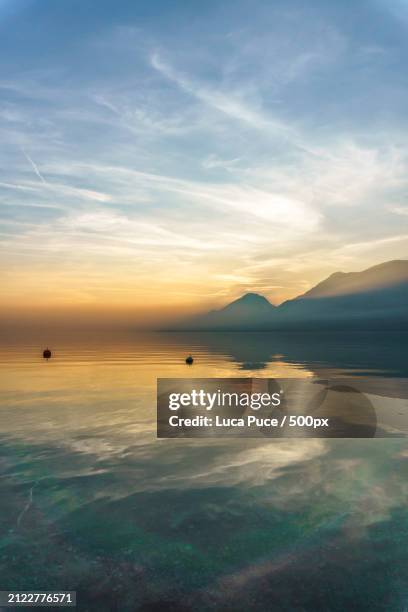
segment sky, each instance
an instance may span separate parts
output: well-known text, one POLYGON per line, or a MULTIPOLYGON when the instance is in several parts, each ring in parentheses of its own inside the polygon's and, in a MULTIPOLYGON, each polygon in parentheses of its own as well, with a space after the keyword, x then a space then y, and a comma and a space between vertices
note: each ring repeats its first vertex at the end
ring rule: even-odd
POLYGON ((0 0, 0 229, 1 321, 87 321, 154 322, 173 316, 220 307, 248 291, 260 292, 276 304, 302 293, 335 271, 359 271, 387 260, 407 258, 408 248, 408 113, 408 0, 274 1, 209 0, 205 2, 172 1, 0 0))

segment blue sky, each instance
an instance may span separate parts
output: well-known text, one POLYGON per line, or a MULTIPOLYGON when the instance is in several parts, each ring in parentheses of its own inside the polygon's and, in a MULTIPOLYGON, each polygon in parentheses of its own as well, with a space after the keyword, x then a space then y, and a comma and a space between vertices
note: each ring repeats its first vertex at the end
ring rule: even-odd
POLYGON ((388 259, 406 258, 408 239, 407 215, 408 1, 235 2, 117 2, 0 0, 0 242, 5 309, 45 308, 50 301, 61 307, 127 308, 144 316, 162 308, 191 309, 224 303, 250 289, 263 293, 276 303, 300 293, 335 270, 359 270, 388 259))

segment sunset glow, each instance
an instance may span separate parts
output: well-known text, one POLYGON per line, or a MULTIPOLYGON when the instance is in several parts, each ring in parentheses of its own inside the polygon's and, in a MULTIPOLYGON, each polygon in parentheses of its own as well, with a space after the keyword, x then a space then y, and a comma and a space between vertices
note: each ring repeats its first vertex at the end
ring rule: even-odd
POLYGON ((187 4, 161 2, 160 9, 137 3, 116 14, 107 7, 96 14, 86 4, 73 36, 74 12, 69 3, 57 3, 48 11, 49 2, 15 4, 0 2, 0 139, 0 185, 2 301, 0 315, 4 321, 42 319, 71 321, 78 319, 145 324, 173 316, 220 307, 248 291, 260 292, 275 304, 300 294, 334 272, 362 270, 385 260, 406 258, 408 242, 406 195, 408 184, 408 147, 405 136, 408 87, 403 77, 408 51, 406 31, 408 12, 404 3, 373 3, 366 16, 364 4, 359 8, 365 29, 348 20, 348 6, 338 3, 295 4, 288 11, 285 3, 261 3, 255 14, 247 2, 195 5, 193 17, 187 4))

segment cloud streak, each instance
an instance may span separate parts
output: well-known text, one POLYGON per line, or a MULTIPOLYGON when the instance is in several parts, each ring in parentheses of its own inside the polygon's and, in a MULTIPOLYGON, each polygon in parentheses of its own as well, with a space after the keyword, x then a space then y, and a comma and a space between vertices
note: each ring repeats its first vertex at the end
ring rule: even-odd
POLYGON ((37 177, 39 178, 43 185, 47 186, 47 183, 42 175, 39 170, 38 167, 27 153, 22 148, 22 152, 27 161, 28 161, 37 177))

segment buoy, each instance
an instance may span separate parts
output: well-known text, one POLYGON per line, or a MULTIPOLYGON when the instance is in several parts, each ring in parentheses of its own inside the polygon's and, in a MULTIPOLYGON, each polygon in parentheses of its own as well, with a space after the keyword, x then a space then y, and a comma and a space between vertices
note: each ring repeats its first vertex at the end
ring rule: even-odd
POLYGON ((43 356, 46 360, 47 359, 51 358, 52 354, 50 349, 46 348, 43 352, 43 356))
POLYGON ((186 361, 187 364, 191 365, 193 362, 194 361, 192 356, 191 355, 187 357, 185 361, 186 361))

